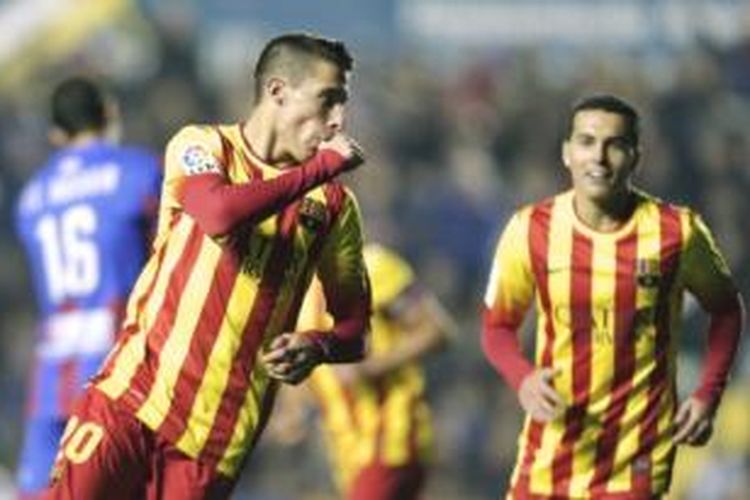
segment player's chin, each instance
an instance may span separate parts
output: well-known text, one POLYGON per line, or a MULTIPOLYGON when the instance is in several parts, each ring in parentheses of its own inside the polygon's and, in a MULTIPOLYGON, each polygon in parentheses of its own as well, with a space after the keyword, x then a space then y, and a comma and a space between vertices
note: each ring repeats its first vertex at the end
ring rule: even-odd
POLYGON ((611 199, 617 193, 615 187, 607 183, 589 183, 582 190, 585 196, 589 199, 595 202, 605 202, 611 199))

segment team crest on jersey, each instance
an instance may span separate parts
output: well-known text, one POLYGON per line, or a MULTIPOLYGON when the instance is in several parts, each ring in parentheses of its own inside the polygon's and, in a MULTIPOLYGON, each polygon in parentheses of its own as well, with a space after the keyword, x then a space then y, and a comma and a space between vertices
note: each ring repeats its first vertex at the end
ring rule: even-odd
POLYGON ((207 173, 220 173, 219 163, 216 158, 207 151, 202 146, 196 145, 191 145, 184 150, 181 159, 181 164, 184 171, 187 175, 191 175, 207 173))
POLYGON ((660 281, 660 272, 659 261, 654 259, 638 259, 637 262, 636 279, 639 286, 646 288, 653 288, 658 286, 660 281))
POLYGON ((312 231, 317 231, 327 222, 328 214, 325 204, 319 201, 309 198, 303 198, 299 211, 299 219, 302 226, 312 231))

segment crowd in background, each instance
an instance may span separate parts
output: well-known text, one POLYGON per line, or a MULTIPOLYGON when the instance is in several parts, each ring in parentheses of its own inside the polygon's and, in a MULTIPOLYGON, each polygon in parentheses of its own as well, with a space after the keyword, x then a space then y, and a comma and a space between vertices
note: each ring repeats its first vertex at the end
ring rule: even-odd
MULTIPOLYGON (((715 233, 746 298, 750 298, 750 102, 750 31, 745 42, 719 47, 702 40, 654 60, 632 52, 614 50, 555 56, 531 49, 479 51, 446 63, 417 50, 395 54, 359 53, 348 127, 367 151, 368 165, 347 179, 361 202, 368 237, 394 246, 412 262, 422 281, 434 290, 461 323, 460 337, 448 351, 435 357, 428 365, 430 398, 436 422, 437 455, 427 498, 497 498, 509 476, 522 417, 514 396, 484 360, 479 347, 479 309, 497 233, 514 207, 553 194, 568 181, 559 159, 567 109, 576 98, 594 91, 613 92, 635 103, 644 116, 643 157, 637 182, 652 194, 697 207, 715 233)), ((20 187, 50 151, 47 141, 47 99, 52 83, 73 72, 104 73, 121 101, 125 139, 160 151, 177 128, 189 122, 233 121, 249 108, 250 68, 243 68, 244 78, 218 84, 203 73, 198 49, 185 26, 172 22, 151 31, 148 46, 154 62, 152 73, 142 79, 106 74, 106 60, 75 54, 58 65, 40 69, 34 80, 0 99, 0 378, 0 469, 13 470, 19 445, 23 399, 35 330, 32 298, 22 256, 13 232, 12 207, 20 187)), ((682 498, 737 498, 750 489, 750 401, 750 360, 744 348, 711 450, 686 454, 679 460, 675 485, 682 498)), ((257 499, 322 498, 332 490, 314 431, 308 440, 284 443, 265 438, 236 497, 257 499)), ((681 390, 688 391, 700 368, 705 320, 688 300, 682 347, 681 390)))

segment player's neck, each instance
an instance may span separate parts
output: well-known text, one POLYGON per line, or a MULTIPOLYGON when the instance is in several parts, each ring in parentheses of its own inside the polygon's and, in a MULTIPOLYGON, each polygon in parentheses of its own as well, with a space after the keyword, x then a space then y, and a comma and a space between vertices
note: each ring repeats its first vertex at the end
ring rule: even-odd
POLYGON ((258 105, 254 110, 248 120, 242 125, 241 130, 247 144, 250 148, 253 155, 266 164, 280 168, 284 168, 292 163, 281 154, 277 136, 272 125, 273 121, 270 111, 258 105))
POLYGON ((87 146, 91 144, 102 140, 102 133, 99 131, 88 131, 79 133, 71 137, 63 144, 67 147, 71 147, 78 148, 87 146))
POLYGON ((582 222, 588 227, 598 232, 613 232, 618 230, 629 221, 635 207, 635 194, 632 190, 628 189, 606 200, 593 200, 582 196, 574 195, 573 204, 576 216, 582 222))

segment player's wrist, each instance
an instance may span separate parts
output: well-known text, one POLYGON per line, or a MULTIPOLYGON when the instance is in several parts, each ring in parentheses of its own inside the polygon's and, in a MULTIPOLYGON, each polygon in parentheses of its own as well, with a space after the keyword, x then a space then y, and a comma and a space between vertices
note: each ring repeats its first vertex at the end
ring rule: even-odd
POLYGON ((308 164, 309 168, 315 173, 321 173, 328 176, 334 176, 345 170, 346 158, 340 153, 331 149, 321 149, 318 152, 308 164))
POLYGON ((317 364, 329 362, 330 357, 330 350, 326 341, 327 333, 317 330, 311 330, 300 333, 308 343, 311 355, 317 364))
POLYGON ((713 391, 707 388, 699 388, 690 396, 694 399, 703 404, 708 408, 708 412, 711 414, 715 413, 718 406, 721 398, 721 394, 717 394, 713 391))
POLYGON ((337 150, 325 148, 319 151, 315 158, 316 162, 320 169, 331 175, 336 175, 354 169, 364 162, 363 156, 354 151, 346 155, 337 150))

